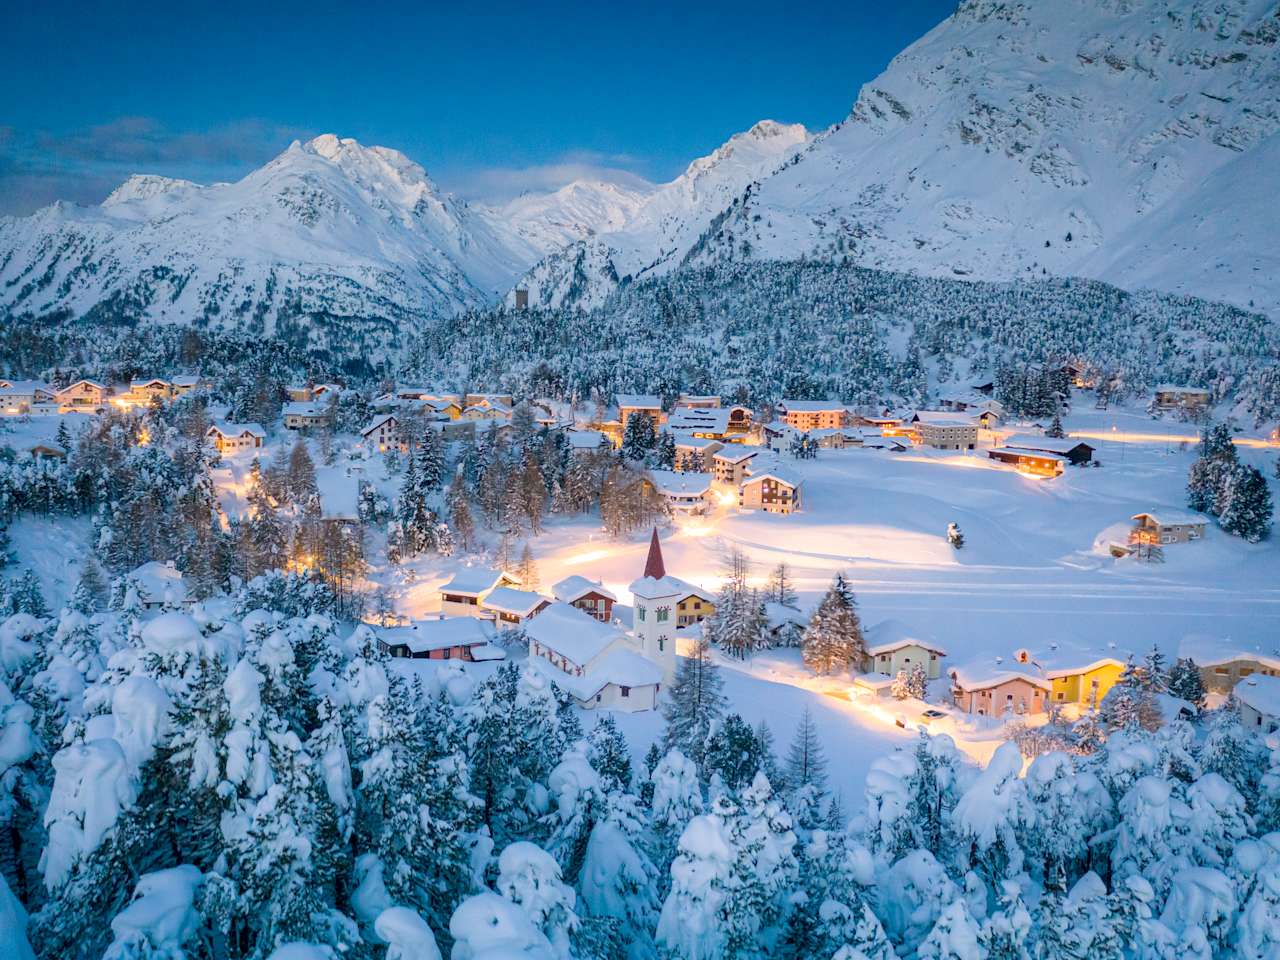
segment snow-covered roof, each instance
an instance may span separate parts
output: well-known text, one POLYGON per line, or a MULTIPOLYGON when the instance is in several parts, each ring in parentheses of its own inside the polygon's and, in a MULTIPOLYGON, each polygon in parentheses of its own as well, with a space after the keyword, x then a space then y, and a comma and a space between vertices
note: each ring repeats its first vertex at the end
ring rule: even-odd
POLYGON ((802 400, 783 400, 780 405, 787 413, 798 412, 815 412, 845 411, 844 405, 838 401, 802 400))
POLYGON ((745 448, 734 446, 730 446, 713 453, 713 459, 735 464, 743 462, 757 456, 760 452, 760 448, 745 448))
POLYGON ((853 676, 853 684, 869 688, 878 691, 890 687, 896 682, 896 678, 877 673, 864 673, 853 676))
POLYGON ((579 676, 566 673, 544 658, 530 655, 527 662, 548 679, 581 701, 588 701, 609 684, 634 688, 659 684, 662 679, 662 670, 657 664, 635 651, 623 647, 608 653, 590 670, 579 676))
POLYGON ((1002 454, 1024 457, 1031 457, 1041 460, 1047 460, 1052 462, 1063 463, 1067 462, 1065 457, 1057 453, 1039 449, 1008 445, 992 448, 988 452, 989 457, 997 458, 1002 454))
POLYGON ((938 654, 945 657, 947 651, 935 641, 919 631, 913 629, 899 619, 886 619, 869 628, 866 633, 867 652, 873 656, 894 651, 909 645, 914 645, 938 654))
POLYGON ((484 608, 515 616, 528 616, 541 605, 549 602, 549 598, 535 592, 522 590, 507 586, 500 586, 491 591, 483 602, 484 608))
POLYGON ((239 423, 223 421, 212 423, 208 432, 215 432, 227 438, 236 438, 247 434, 264 439, 267 434, 260 424, 252 422, 246 423, 239 423))
POLYGON ((289 402, 284 405, 282 409, 282 415, 286 416, 321 417, 325 416, 326 410, 322 405, 309 402, 289 402))
POLYGON ((713 453, 723 448, 724 444, 719 440, 711 438, 694 437, 684 430, 671 430, 674 445, 679 448, 713 453))
POLYGON ((789 623, 805 625, 808 621, 804 614, 796 608, 774 601, 768 601, 764 604, 766 620, 770 629, 777 629, 789 623))
POLYGON ((5 379, 0 381, 0 387, 11 392, 21 394, 33 394, 38 391, 49 393, 54 392, 47 382, 38 380, 17 380, 5 379))
POLYGON ((617 597, 600 583, 580 575, 571 575, 556 583, 552 588, 553 595, 556 599, 565 603, 571 603, 589 594, 594 593, 611 600, 616 601, 617 597))
POLYGON ((153 377, 148 379, 134 379, 130 381, 130 389, 138 389, 154 385, 169 386, 169 381, 158 377, 153 377))
POLYGON ((68 391, 83 384, 101 390, 106 390, 105 384, 86 378, 82 378, 70 384, 58 392, 60 393, 68 391))
POLYGON ((767 479, 771 479, 793 489, 800 487, 802 483, 801 479, 787 472, 772 467, 768 469, 753 472, 750 476, 743 480, 742 485, 747 486, 767 479))
POLYGON ((420 621, 416 621, 407 626, 387 628, 379 628, 379 637, 389 646, 405 645, 414 654, 455 647, 472 647, 489 644, 492 640, 491 629, 481 620, 473 617, 463 616, 420 621))
POLYGON ((157 561, 150 561, 137 568, 127 575, 127 579, 135 584, 140 599, 145 603, 156 603, 181 604, 186 600, 188 591, 183 577, 173 564, 157 561))
POLYGON ((457 571, 451 580, 439 589, 444 593, 477 596, 495 588, 504 577, 509 580, 516 581, 516 577, 485 566, 465 567, 457 571))
MULTIPOLYGON (((625 636, 617 629, 601 622, 567 603, 558 601, 550 604, 523 627, 530 642, 557 653, 578 666, 584 666, 613 645, 625 641, 625 636)), ((530 662, 538 658, 530 656, 530 662)))
POLYGON ((656 490, 665 496, 676 497, 703 496, 710 489, 711 477, 704 473, 680 473, 664 470, 650 470, 649 475, 656 490))
POLYGON ((1154 389, 1156 393, 1168 392, 1194 394, 1208 396, 1210 395, 1210 390, 1203 388, 1165 383, 1157 385, 1154 389))
POLYGON ((700 430, 723 433, 728 429, 731 412, 729 408, 679 408, 670 415, 667 425, 672 429, 700 430))
POLYGON ((1015 681, 1022 681, 1046 690, 1051 689, 1052 684, 1032 664, 1021 664, 1016 661, 1011 662, 1006 658, 1004 662, 998 664, 993 659, 951 667, 949 673, 965 691, 987 689, 1015 681))
POLYGON ((1273 717, 1280 717, 1280 677, 1256 673, 1239 681, 1233 689, 1234 696, 1242 703, 1263 714, 1273 717))
POLYGON ((359 521, 359 479, 348 474, 343 467, 323 467, 315 471, 323 520, 359 521))
POLYGON ((617 406, 621 408, 641 408, 646 409, 661 408, 661 399, 656 395, 646 395, 618 394, 616 398, 617 406))
POLYGON ((1143 512, 1133 515, 1131 519, 1137 520, 1147 516, 1158 525, 1163 527, 1172 526, 1182 526, 1205 525, 1208 521, 1203 515, 1192 513, 1161 509, 1158 514, 1151 511, 1143 512))
POLYGON ((200 379, 199 375, 177 375, 172 378, 172 382, 175 386, 186 387, 195 387, 200 383, 200 379))
POLYGON ((1265 649, 1244 644, 1229 638, 1198 633, 1184 636, 1178 644, 1177 656, 1184 659, 1193 659, 1198 666, 1209 667, 1240 661, 1250 661, 1259 663, 1280 671, 1280 643, 1276 643, 1265 649))
POLYGON ((1091 449, 1095 449, 1083 440, 1068 438, 1057 438, 1029 435, 1012 435, 1002 440, 1002 445, 1034 451, 1043 451, 1061 454, 1066 454, 1083 445, 1091 449))
POLYGON ((938 426, 974 426, 978 423, 975 417, 966 413, 943 411, 922 410, 916 412, 912 419, 923 424, 938 426))
POLYGON ((605 436, 601 431, 593 430, 569 429, 565 433, 571 448, 579 450, 593 450, 604 446, 607 441, 605 436))
POLYGON ((631 582, 629 589, 635 598, 653 600, 667 598, 683 599, 694 595, 713 603, 715 598, 698 588, 678 578, 668 575, 658 579, 645 576, 631 582))

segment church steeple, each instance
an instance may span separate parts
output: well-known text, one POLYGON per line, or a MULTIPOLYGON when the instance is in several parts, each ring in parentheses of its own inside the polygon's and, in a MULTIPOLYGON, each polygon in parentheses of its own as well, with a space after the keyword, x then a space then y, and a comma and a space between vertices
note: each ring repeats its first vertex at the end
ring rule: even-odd
POLYGON ((659 580, 665 577, 665 568, 657 531, 654 527, 644 572, 644 576, 659 580))

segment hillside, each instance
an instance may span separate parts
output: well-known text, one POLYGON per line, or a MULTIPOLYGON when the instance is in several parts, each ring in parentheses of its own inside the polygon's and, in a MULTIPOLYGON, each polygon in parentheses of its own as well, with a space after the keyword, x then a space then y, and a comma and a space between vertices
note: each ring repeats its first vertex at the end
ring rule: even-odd
POLYGON ((596 305, 648 256, 647 273, 662 273, 690 263, 849 256, 861 265, 939 276, 999 280, 1056 275, 1101 279, 1127 289, 1150 288, 1220 300, 1274 314, 1280 309, 1280 256, 1274 242, 1274 213, 1265 199, 1280 191, 1280 8, 1271 0, 1030 0, 1016 3, 966 0, 955 14, 894 59, 882 75, 863 87, 848 118, 817 137, 794 160, 748 186, 694 237, 685 232, 676 248, 656 243, 649 231, 629 228, 555 256, 525 280, 541 304, 596 305))

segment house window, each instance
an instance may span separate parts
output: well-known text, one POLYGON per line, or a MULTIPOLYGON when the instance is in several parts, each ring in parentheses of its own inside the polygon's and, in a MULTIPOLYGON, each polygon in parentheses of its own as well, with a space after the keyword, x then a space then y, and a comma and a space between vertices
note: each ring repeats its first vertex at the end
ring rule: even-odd
POLYGON ((1252 674, 1254 671, 1252 668, 1242 667, 1239 672, 1239 677, 1246 677, 1252 674))
POLYGON ((668 621, 670 616, 670 608, 666 606, 660 606, 656 611, 656 621, 660 623, 668 621))
POLYGON ((1220 667, 1215 667, 1214 671, 1215 675, 1221 675, 1223 676, 1228 675, 1229 671, 1226 667, 1220 667))
POLYGON ((666 636, 659 636, 657 640, 659 652, 664 652, 665 648, 666 636))
POLYGON ((626 686, 620 686, 621 696, 624 698, 629 698, 630 692, 630 687, 626 686))
POLYGON ((637 605, 636 610, 637 619, 641 622, 644 622, 646 619, 646 609, 641 605, 637 605))

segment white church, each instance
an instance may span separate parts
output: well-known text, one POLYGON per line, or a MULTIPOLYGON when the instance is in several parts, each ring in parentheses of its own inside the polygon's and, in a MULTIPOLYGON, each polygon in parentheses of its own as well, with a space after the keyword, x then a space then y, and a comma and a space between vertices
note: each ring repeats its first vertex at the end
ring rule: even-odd
POLYGON ((632 712, 656 709, 663 686, 673 682, 676 669, 676 604, 688 593, 687 584, 666 575, 656 529, 652 537, 644 574, 629 586, 634 598, 633 628, 629 633, 600 621, 565 602, 552 603, 523 625, 529 642, 529 663, 588 708, 602 707, 632 712))

